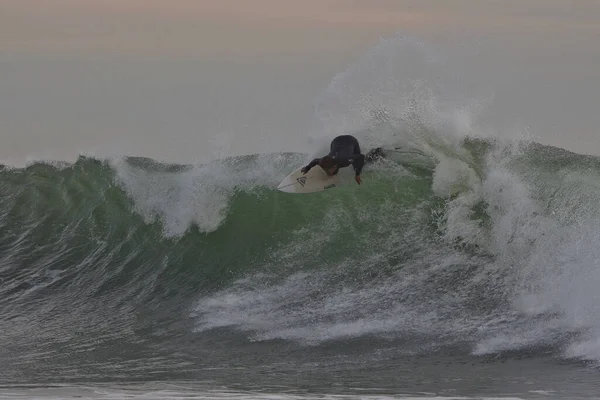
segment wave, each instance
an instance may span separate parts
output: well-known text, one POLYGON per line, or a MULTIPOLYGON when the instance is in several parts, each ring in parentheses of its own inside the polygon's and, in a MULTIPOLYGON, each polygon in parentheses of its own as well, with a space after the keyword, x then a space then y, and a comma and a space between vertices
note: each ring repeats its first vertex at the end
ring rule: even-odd
MULTIPOLYGON (((270 154, 226 159, 199 166, 167 165, 139 158, 104 161, 83 157, 71 165, 33 164, 24 169, 2 170, 1 233, 3 321, 13 321, 43 304, 97 312, 93 305, 115 310, 132 309, 177 299, 191 304, 196 333, 228 328, 247 333, 252 340, 288 339, 308 345, 373 335, 386 338, 404 338, 410 352, 467 341, 475 355, 549 345, 561 348, 564 356, 596 359, 600 308, 596 307, 598 213, 593 205, 598 195, 598 160, 535 144, 505 146, 489 141, 467 139, 458 154, 427 153, 422 149, 388 151, 389 157, 367 168, 364 186, 348 185, 334 191, 308 196, 294 196, 273 190, 282 178, 307 158, 298 154, 270 154)), ((129 326, 120 311, 102 323, 129 326)), ((64 329, 64 318, 57 319, 56 330, 64 329)))

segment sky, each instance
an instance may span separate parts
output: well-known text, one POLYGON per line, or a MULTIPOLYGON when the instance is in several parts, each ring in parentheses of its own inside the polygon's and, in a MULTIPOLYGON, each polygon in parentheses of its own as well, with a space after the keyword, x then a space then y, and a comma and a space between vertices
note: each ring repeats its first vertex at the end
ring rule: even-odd
MULTIPOLYGON (((106 156, 123 154, 145 156, 172 162, 200 162, 226 155, 278 151, 308 151, 307 135, 314 134, 315 105, 336 76, 363 58, 381 40, 399 33, 416 38, 432 50, 452 59, 451 65, 461 65, 462 79, 470 79, 466 85, 485 89, 495 101, 485 123, 500 136, 511 130, 527 129, 542 142, 585 153, 600 154, 600 71, 600 2, 587 0, 300 0, 1 0, 0 13, 0 160, 14 165, 36 159, 72 160, 79 154, 106 156)), ((411 67, 410 59, 398 62, 397 71, 411 67)))

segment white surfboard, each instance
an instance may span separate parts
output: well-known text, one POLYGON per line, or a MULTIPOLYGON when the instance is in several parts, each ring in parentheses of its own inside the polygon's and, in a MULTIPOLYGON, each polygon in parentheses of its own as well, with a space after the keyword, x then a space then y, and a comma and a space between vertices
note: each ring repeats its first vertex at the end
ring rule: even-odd
POLYGON ((286 177, 280 184, 277 189, 283 192, 292 193, 311 193, 318 192, 333 188, 340 185, 340 175, 328 176, 323 169, 318 166, 314 166, 306 175, 301 172, 302 167, 298 169, 286 177))

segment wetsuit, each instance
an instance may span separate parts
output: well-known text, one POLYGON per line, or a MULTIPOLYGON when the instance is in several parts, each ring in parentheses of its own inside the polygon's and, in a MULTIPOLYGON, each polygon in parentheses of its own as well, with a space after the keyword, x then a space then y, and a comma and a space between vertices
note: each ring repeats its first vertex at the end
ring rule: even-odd
MULTIPOLYGON (((352 164, 354 168, 356 176, 359 176, 365 163, 365 156, 361 152, 359 144, 357 139, 350 135, 343 135, 335 138, 331 143, 330 152, 328 156, 336 160, 338 169, 335 171, 336 175, 340 168, 346 167, 352 164)), ((318 158, 312 161, 305 167, 305 171, 307 172, 319 163, 320 159, 318 158)))

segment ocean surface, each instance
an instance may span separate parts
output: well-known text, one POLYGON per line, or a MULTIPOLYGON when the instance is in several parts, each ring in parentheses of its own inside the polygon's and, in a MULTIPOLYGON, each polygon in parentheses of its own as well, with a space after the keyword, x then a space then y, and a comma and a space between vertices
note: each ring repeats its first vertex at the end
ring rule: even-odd
POLYGON ((365 167, 362 186, 353 183, 309 196, 277 192, 276 185, 315 154, 269 152, 222 158, 193 165, 168 164, 143 157, 78 158, 76 162, 36 161, 22 168, 2 166, 0 176, 0 398, 197 399, 220 398, 322 399, 479 398, 559 399, 600 397, 600 159, 521 139, 502 139, 465 129, 464 113, 433 107, 422 81, 412 81, 413 94, 396 114, 385 99, 395 97, 363 77, 378 58, 368 57, 369 68, 355 67, 335 78, 316 111, 325 126, 351 127, 366 151, 381 146, 387 156, 365 167), (362 85, 378 95, 363 104, 370 112, 338 118, 345 105, 331 99, 357 99, 352 90, 365 94, 362 85))

